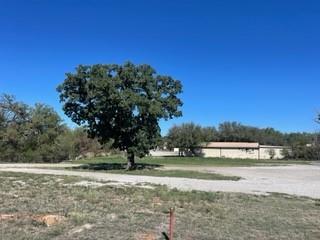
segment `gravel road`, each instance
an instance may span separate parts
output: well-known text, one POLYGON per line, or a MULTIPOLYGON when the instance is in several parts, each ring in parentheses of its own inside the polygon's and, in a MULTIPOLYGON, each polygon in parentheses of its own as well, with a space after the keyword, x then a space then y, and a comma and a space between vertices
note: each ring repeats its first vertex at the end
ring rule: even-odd
MULTIPOLYGON (((41 169, 41 167, 53 167, 57 168, 57 164, 36 165, 32 164, 4 164, 0 164, 0 171, 13 172, 20 172, 38 174, 63 175, 86 177, 98 181, 113 181, 122 184, 139 184, 146 183, 167 185, 170 188, 176 188, 180 190, 191 191, 189 190, 211 191, 237 192, 253 194, 266 194, 271 192, 275 192, 315 198, 320 198, 320 165, 300 165, 265 167, 216 167, 176 166, 164 167, 167 169, 180 169, 220 173, 224 175, 240 176, 242 179, 238 181, 204 180, 184 178, 164 177, 140 176, 120 174, 113 174, 97 172, 85 172, 55 169, 41 169)), ((65 167, 71 164, 60 166, 65 167)))

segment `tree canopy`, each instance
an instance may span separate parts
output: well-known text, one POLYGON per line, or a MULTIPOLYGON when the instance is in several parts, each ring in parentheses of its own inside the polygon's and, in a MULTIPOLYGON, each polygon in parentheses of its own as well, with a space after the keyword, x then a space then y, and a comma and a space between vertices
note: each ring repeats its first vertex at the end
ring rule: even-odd
POLYGON ((166 120, 174 117, 178 117, 182 115, 180 108, 183 102, 177 97, 182 91, 182 86, 180 81, 176 80, 169 76, 160 75, 149 65, 144 64, 140 65, 135 65, 132 63, 128 62, 122 65, 114 64, 100 64, 87 66, 81 65, 77 67, 75 73, 67 73, 64 82, 56 88, 60 94, 60 100, 63 104, 63 109, 66 115, 70 117, 72 121, 85 127, 91 137, 97 137, 100 142, 104 143, 112 139, 114 148, 127 151, 128 155, 128 169, 134 165, 134 155, 142 157, 155 147, 160 136, 159 119, 165 119, 166 120))
POLYGON ((199 125, 192 123, 185 123, 179 126, 176 125, 169 129, 166 140, 170 149, 176 147, 180 149, 180 151, 188 153, 193 154, 196 147, 199 147, 202 142, 208 142, 216 140, 216 132, 215 128, 211 127, 202 127, 199 125))
POLYGON ((70 129, 63 124, 62 120, 54 109, 46 104, 38 103, 33 106, 28 105, 22 102, 17 101, 14 96, 5 94, 0 97, 0 161, 11 162, 57 162, 78 157, 84 156, 89 153, 94 154, 104 153, 111 150, 107 143, 103 145, 98 143, 97 139, 88 138, 86 131, 82 128, 70 129))
POLYGON ((283 133, 272 128, 260 128, 249 126, 236 122, 224 122, 219 124, 217 129, 214 127, 205 127, 192 123, 184 123, 180 125, 176 125, 169 129, 166 139, 169 148, 179 147, 184 153, 195 153, 195 148, 199 146, 201 143, 213 141, 230 142, 258 142, 265 145, 284 145, 292 147, 292 151, 287 153, 287 157, 303 159, 318 159, 320 155, 319 140, 319 135, 315 133, 283 133))
POLYGON ((64 131, 65 127, 57 113, 50 107, 43 104, 37 104, 33 107, 27 105, 21 102, 16 101, 13 96, 4 94, 1 98, 0 103, 0 160, 17 162, 22 161, 44 161, 48 162, 65 159, 62 152, 58 150, 59 146, 57 140, 60 134, 64 131))
POLYGON ((258 142, 262 144, 271 145, 282 145, 286 143, 285 134, 272 128, 259 128, 251 126, 244 125, 240 123, 236 122, 224 122, 219 124, 218 131, 218 137, 219 141, 228 142, 258 142))

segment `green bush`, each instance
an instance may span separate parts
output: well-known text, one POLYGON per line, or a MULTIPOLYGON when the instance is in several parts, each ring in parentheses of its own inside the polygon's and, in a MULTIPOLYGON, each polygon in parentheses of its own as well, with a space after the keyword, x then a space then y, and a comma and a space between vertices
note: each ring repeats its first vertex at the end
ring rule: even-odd
POLYGON ((34 106, 29 106, 23 103, 16 101, 14 97, 9 95, 3 95, 0 101, 0 161, 5 162, 57 162, 73 158, 86 152, 91 152, 96 153, 105 149, 94 139, 88 138, 86 131, 80 128, 73 130, 66 127, 57 113, 49 106, 42 104, 37 104, 34 106))

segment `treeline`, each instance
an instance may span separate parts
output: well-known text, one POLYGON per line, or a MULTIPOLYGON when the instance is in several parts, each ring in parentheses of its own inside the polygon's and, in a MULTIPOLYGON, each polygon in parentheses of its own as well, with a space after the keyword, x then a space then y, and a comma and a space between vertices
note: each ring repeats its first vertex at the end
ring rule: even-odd
MULTIPOLYGON (((57 162, 71 159, 101 155, 116 151, 111 148, 111 142, 102 145, 95 139, 89 138, 85 129, 81 128, 71 129, 65 125, 59 115, 55 112, 53 108, 44 104, 37 104, 30 106, 22 102, 17 101, 12 95, 2 95, 0 98, 0 162, 57 162)), ((256 142, 267 145, 283 145, 292 147, 292 151, 286 153, 286 158, 305 159, 319 159, 320 154, 319 139, 318 134, 306 133, 283 133, 272 128, 259 128, 245 125, 235 122, 225 122, 216 127, 205 127, 192 123, 185 123, 181 125, 170 128, 167 136, 159 141, 159 146, 166 146, 170 148, 178 147, 184 151, 189 151, 193 152, 195 147, 205 142, 217 141, 232 142, 256 142)))
POLYGON ((283 133, 272 128, 260 128, 249 126, 247 126, 237 122, 226 122, 219 124, 218 128, 212 127, 205 127, 192 123, 186 123, 170 128, 166 137, 165 140, 169 148, 177 147, 182 149, 184 151, 189 151, 193 152, 196 147, 205 142, 217 141, 228 142, 258 142, 263 145, 276 145, 291 146, 292 151, 285 153, 287 158, 306 159, 319 159, 319 135, 315 133, 283 133))
POLYGON ((34 106, 30 106, 24 103, 16 101, 14 97, 10 95, 2 95, 0 99, 0 161, 5 162, 57 162, 78 157, 89 153, 93 155, 106 152, 108 149, 108 145, 101 146, 97 140, 89 138, 85 130, 81 128, 70 129, 64 124, 62 120, 52 107, 44 104, 37 104, 34 106))

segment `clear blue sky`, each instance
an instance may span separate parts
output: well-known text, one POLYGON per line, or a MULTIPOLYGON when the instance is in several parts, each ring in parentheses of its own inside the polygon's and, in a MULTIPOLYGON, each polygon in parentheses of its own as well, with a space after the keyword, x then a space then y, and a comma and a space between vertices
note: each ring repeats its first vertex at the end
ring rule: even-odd
POLYGON ((204 125, 215 125, 223 121, 232 120, 260 127, 270 126, 283 131, 313 131, 317 129, 314 119, 320 108, 320 1, 242 0, 200 1, 150 0, 140 1, 54 0, 28 1, 0 0, 0 92, 13 94, 20 100, 28 103, 43 102, 51 105, 70 123, 63 114, 55 87, 64 80, 64 74, 73 70, 79 64, 110 63, 122 63, 128 59, 136 63, 150 63, 160 74, 168 74, 182 81, 185 90, 181 96, 184 102, 182 118, 161 123, 163 134, 175 123, 192 121, 204 125))

